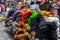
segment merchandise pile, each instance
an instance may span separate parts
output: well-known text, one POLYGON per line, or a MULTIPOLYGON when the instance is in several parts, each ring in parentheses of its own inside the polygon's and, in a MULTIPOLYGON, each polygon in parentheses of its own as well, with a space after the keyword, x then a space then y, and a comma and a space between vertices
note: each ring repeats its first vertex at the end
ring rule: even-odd
MULTIPOLYGON (((36 29, 37 30, 39 28, 38 25, 43 25, 39 23, 41 23, 41 20, 42 22, 45 18, 46 20, 51 21, 49 19, 51 19, 55 17, 57 15, 55 13, 47 11, 40 11, 27 9, 22 10, 25 12, 22 13, 18 10, 14 10, 14 12, 12 11, 9 12, 8 17, 6 17, 5 23, 5 27, 7 27, 10 31, 11 34, 13 34, 14 39, 18 40, 16 39, 20 40, 22 39, 25 40, 32 40, 32 37, 36 37, 37 33, 36 29), (14 23, 12 22, 14 22, 18 23, 13 26, 14 23), (11 13, 11 14, 10 15, 10 13, 11 13), (47 18, 47 19, 46 19, 46 18, 47 18)), ((55 20, 54 18, 53 22, 55 20)))

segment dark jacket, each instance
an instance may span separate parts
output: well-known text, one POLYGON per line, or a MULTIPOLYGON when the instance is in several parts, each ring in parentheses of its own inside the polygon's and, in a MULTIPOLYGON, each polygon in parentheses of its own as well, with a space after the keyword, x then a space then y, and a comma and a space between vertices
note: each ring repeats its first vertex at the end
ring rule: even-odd
POLYGON ((40 10, 46 10, 46 6, 47 8, 46 4, 41 5, 39 6, 40 10))

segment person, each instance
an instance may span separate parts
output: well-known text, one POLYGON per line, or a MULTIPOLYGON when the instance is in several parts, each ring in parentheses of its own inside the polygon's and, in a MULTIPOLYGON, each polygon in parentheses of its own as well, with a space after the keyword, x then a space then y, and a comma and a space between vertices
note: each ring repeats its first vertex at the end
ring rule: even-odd
POLYGON ((20 10, 22 6, 22 2, 18 2, 17 6, 16 4, 16 9, 20 10))
POLYGON ((39 5, 36 5, 39 3, 35 2, 37 3, 31 2, 30 9, 33 10, 39 10, 39 5))
POLYGON ((37 5, 36 10, 39 11, 40 11, 39 5, 42 3, 39 1, 36 2, 37 5))
POLYGON ((14 21, 17 20, 17 17, 21 19, 20 15, 21 17, 23 13, 22 6, 22 2, 19 2, 16 7, 16 9, 12 16, 14 21))
POLYGON ((42 4, 41 2, 39 6, 40 10, 46 10, 47 5, 46 4, 44 1, 42 4))
POLYGON ((35 5, 34 2, 31 2, 30 9, 33 10, 35 9, 35 5))
POLYGON ((31 2, 27 1, 25 3, 25 8, 30 8, 30 3, 31 2))

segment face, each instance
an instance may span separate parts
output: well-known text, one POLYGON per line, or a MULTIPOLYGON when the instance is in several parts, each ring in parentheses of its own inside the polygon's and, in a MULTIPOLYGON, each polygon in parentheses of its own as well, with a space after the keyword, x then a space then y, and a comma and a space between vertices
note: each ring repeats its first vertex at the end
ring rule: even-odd
POLYGON ((16 7, 18 9, 20 9, 22 5, 22 3, 18 3, 16 7))
POLYGON ((29 2, 26 2, 26 4, 29 4, 29 2))
POLYGON ((19 5, 18 4, 16 8, 19 9, 22 7, 19 5))

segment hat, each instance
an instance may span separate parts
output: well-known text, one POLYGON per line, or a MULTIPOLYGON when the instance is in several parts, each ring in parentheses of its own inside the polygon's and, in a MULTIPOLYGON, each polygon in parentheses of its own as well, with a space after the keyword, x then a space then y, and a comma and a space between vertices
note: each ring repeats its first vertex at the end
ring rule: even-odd
POLYGON ((18 5, 22 5, 22 2, 18 2, 18 5))

